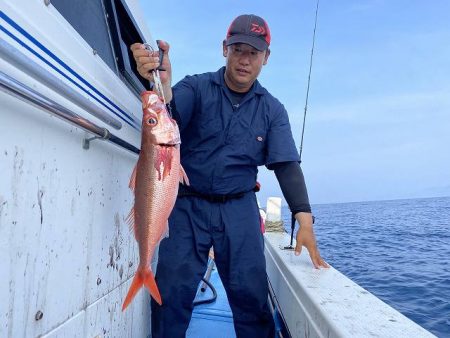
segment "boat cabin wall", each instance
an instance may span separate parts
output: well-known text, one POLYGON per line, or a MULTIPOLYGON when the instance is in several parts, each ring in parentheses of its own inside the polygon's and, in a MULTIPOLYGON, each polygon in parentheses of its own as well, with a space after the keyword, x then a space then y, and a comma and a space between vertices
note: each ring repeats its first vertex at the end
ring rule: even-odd
MULTIPOLYGON (((39 104, 33 103, 25 96, 6 90, 3 81, 0 92, 0 254, 3 262, 0 266, 0 337, 68 336, 73 337, 150 336, 150 300, 146 292, 140 292, 130 307, 124 312, 120 310, 139 259, 134 237, 124 220, 133 204, 133 196, 128 187, 129 178, 137 159, 136 154, 106 141, 94 139, 87 150, 82 147, 83 139, 94 136, 82 128, 57 117, 39 104)), ((79 121, 89 120, 100 128, 106 128, 118 138, 139 149, 140 141, 141 106, 139 92, 146 84, 131 75, 133 64, 126 58, 127 52, 120 48, 138 33, 142 40, 152 40, 140 14, 137 1, 108 0, 98 1, 50 1, 0 0, 1 45, 34 66, 29 69, 19 65, 18 59, 0 53, 0 79, 12 79, 25 88, 31 89, 52 106, 61 107, 77 116, 79 121), (87 29, 83 25, 95 25, 98 20, 107 34, 113 57, 108 58, 92 45, 105 36, 90 37, 82 36, 87 32, 95 33, 95 29, 87 29), (114 36, 113 25, 131 36, 114 36), (76 16, 70 14, 85 15, 89 20, 75 23, 76 16), (106 118, 86 108, 88 104, 105 114, 106 118), (47 80, 35 74, 33 69, 44 70, 47 80), (108 119, 118 121, 120 129, 107 123, 108 119), (49 83, 61 84, 52 88, 49 83)))

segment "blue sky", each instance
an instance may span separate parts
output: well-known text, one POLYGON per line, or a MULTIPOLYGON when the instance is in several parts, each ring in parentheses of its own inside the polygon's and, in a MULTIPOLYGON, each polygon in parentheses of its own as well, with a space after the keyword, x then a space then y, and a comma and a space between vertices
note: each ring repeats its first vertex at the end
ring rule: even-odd
MULTIPOLYGON (((450 2, 446 0, 420 1, 390 1, 386 0, 342 1, 320 0, 319 15, 303 152, 302 165, 312 204, 354 201, 441 196, 450 196, 450 24, 449 20, 450 2)), ((216 70, 224 64, 221 44, 231 20, 239 14, 252 13, 264 17, 269 24, 272 34, 271 55, 259 78, 260 82, 283 103, 288 111, 295 139, 299 147, 303 116, 316 1, 189 1, 166 1, 152 2, 140 0, 152 37, 170 42, 174 83, 186 75, 216 70)), ((264 187, 258 198, 264 205, 268 196, 282 196, 273 173, 261 167, 259 179, 264 187)))

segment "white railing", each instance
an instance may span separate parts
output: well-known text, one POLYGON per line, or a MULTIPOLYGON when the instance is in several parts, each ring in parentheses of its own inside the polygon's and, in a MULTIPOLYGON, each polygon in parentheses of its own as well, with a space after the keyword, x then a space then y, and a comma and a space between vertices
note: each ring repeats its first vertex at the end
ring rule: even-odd
POLYGON ((284 233, 265 233, 265 251, 268 276, 275 300, 283 317, 292 337, 296 338, 303 337, 325 337, 329 338, 338 337, 353 337, 414 338, 436 337, 429 332, 406 317, 354 282, 332 267, 328 269, 314 269, 306 249, 302 250, 301 256, 295 256, 292 250, 282 250, 289 242, 289 235, 284 233))

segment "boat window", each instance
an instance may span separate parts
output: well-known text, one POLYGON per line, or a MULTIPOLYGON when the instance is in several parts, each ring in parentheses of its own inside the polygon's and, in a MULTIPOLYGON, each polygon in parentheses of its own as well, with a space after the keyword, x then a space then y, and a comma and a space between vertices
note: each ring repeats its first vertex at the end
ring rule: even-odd
POLYGON ((143 36, 133 18, 124 0, 105 0, 105 7, 108 14, 113 42, 114 50, 118 57, 117 60, 119 71, 133 88, 139 94, 145 89, 149 89, 149 82, 139 75, 136 68, 136 64, 129 46, 136 42, 144 42, 143 36))
POLYGON ((79 1, 67 0, 52 0, 51 3, 84 39, 91 47, 95 51, 114 72, 117 72, 117 67, 111 42, 108 30, 108 25, 105 16, 102 0, 79 1))
POLYGON ((145 89, 150 89, 150 83, 139 75, 136 68, 136 64, 132 56, 129 46, 135 42, 144 42, 143 37, 131 14, 124 0, 94 0, 84 1, 62 0, 52 0, 51 2, 54 6, 114 72, 138 95, 145 89))

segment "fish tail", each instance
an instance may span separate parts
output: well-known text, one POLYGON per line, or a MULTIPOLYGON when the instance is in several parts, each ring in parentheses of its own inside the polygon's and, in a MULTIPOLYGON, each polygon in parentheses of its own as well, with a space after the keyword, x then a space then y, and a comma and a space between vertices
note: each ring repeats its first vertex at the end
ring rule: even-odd
POLYGON ((139 290, 144 286, 148 289, 151 295, 156 302, 160 305, 162 305, 161 297, 152 271, 148 268, 139 268, 135 275, 122 307, 122 311, 124 311, 134 298, 139 290))
POLYGON ((147 272, 147 274, 144 279, 144 284, 150 293, 153 299, 160 305, 162 305, 162 301, 161 296, 152 271, 149 269, 147 272))

